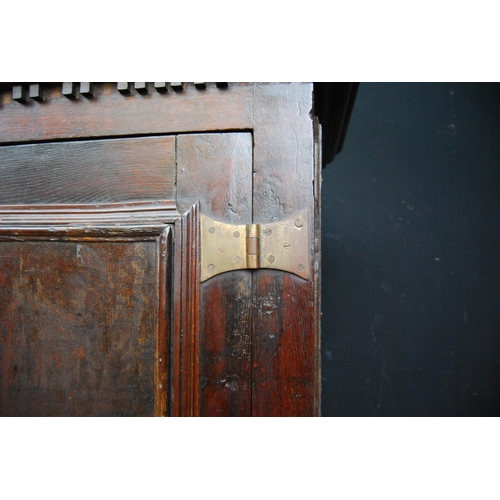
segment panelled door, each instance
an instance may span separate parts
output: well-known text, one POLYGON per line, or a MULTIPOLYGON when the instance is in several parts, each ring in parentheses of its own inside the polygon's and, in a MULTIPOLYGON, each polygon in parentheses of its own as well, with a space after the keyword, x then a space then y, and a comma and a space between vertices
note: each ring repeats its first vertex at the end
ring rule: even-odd
POLYGON ((316 172, 319 162, 319 138, 313 135, 311 84, 245 84, 182 86, 181 92, 160 92, 150 84, 147 96, 130 86, 128 96, 108 84, 95 84, 93 100, 76 93, 71 100, 57 86, 48 87, 43 101, 16 102, 4 87, 0 109, 0 395, 0 416, 311 416, 319 414, 319 184, 316 172))

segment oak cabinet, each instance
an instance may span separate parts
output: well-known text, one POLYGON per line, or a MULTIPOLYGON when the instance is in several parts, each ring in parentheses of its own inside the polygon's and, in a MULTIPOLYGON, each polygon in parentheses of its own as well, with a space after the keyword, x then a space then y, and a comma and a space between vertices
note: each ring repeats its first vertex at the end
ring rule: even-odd
POLYGON ((319 129, 313 117, 313 84, 104 84, 45 84, 1 85, 0 94, 0 412, 1 416, 318 416, 320 409, 319 316, 320 228, 319 214, 321 149, 319 129), (266 237, 275 230, 277 237, 270 248, 266 237), (224 241, 222 223, 229 227, 224 241))

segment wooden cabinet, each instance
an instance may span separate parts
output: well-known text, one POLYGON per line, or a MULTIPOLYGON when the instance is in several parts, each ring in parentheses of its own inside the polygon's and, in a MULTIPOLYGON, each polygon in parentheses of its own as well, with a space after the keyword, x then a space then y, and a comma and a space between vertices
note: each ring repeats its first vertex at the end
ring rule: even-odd
POLYGON ((0 94, 0 415, 141 416, 316 416, 320 410, 319 316, 320 228, 319 210, 321 162, 319 128, 313 125, 313 84, 92 84, 1 85, 0 94), (273 269, 274 250, 261 250, 272 224, 287 220, 304 239, 307 247, 298 265, 296 243, 286 235, 275 243, 291 270, 273 269), (202 227, 201 216, 242 228, 228 233, 236 240, 225 243, 215 226, 202 227), (232 269, 220 273, 205 253, 209 248, 232 269), (229 251, 235 241, 243 241, 246 255, 229 251), (214 233, 210 244, 201 235, 204 230, 214 233), (202 263, 211 272, 202 280, 202 263), (250 270, 240 262, 258 262, 250 270))

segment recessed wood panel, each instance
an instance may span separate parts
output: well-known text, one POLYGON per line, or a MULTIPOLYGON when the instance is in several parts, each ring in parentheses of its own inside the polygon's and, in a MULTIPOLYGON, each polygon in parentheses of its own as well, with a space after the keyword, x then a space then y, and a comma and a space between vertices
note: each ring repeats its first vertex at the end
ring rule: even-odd
POLYGON ((175 137, 151 137, 105 140, 60 142, 0 147, 0 205, 25 205, 110 203, 155 200, 175 199, 175 137))
POLYGON ((155 365, 157 358, 159 324, 165 321, 159 317, 161 297, 160 284, 160 261, 158 240, 118 242, 105 241, 65 242, 38 241, 0 242, 0 416, 151 416, 155 414, 155 365))

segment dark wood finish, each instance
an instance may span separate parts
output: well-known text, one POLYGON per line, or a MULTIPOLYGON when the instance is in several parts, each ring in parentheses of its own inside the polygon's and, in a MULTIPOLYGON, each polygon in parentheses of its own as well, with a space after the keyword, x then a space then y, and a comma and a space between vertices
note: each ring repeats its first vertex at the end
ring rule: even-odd
MULTIPOLYGON (((318 299, 314 280, 306 281, 292 274, 269 270, 257 270, 254 275, 253 286, 253 323, 258 326, 253 330, 252 345, 253 370, 252 375, 252 414, 256 416, 312 416, 319 414, 319 397, 318 360, 314 350, 317 344, 315 307, 318 299)), ((277 85, 256 84, 255 88, 254 163, 254 192, 253 215, 255 223, 271 222, 290 217, 304 209, 309 209, 310 228, 315 228, 315 215, 312 104, 312 85, 299 84, 277 85)), ((313 230, 310 235, 311 251, 314 247, 315 236, 313 230)), ((310 261, 315 266, 314 254, 310 261)))
POLYGON ((23 145, 19 146, 8 146, 0 148, 0 200, 3 205, 110 203, 155 200, 175 199, 175 139, 171 137, 154 137, 152 138, 137 138, 23 145))
POLYGON ((154 379, 155 397, 154 415, 163 417, 171 415, 170 403, 172 398, 171 387, 171 375, 172 371, 171 358, 172 332, 172 291, 173 271, 172 267, 173 261, 172 257, 173 239, 171 233, 171 226, 162 229, 156 240, 157 244, 158 285, 158 300, 156 306, 157 321, 158 327, 155 333, 154 379))
POLYGON ((336 155, 341 152, 345 139, 350 119, 359 87, 359 83, 341 82, 315 82, 314 87, 315 113, 319 120, 324 130, 324 139, 322 148, 323 166, 333 161, 336 155))
POLYGON ((2 379, 0 383, 4 413, 36 413, 35 403, 12 402, 18 388, 26 394, 43 379, 48 392, 40 412, 62 414, 144 414, 186 416, 319 416, 320 398, 319 328, 320 260, 320 194, 321 138, 319 125, 313 126, 313 84, 268 84, 131 82, 82 84, 71 100, 64 97, 62 84, 43 83, 24 106, 12 100, 12 88, 0 83, 0 266, 1 300, 9 305, 0 312, 2 379), (311 280, 272 269, 242 270, 217 275, 200 284, 200 214, 233 224, 264 224, 292 217, 304 210, 308 210, 311 280), (77 344, 81 303, 88 305, 87 344, 77 344), (52 350, 63 353, 66 377, 53 378, 52 350), (116 377, 119 396, 96 392, 99 380, 106 384, 116 377), (106 327, 118 344, 106 353, 100 347, 106 327), (80 396, 76 409, 59 396, 75 390, 80 396), (14 374, 14 352, 31 371, 14 374), (34 328, 44 332, 31 351, 27 339, 34 328), (146 358, 134 347, 148 333, 146 358), (73 347, 82 347, 76 364, 70 365, 73 347), (108 366, 107 379, 96 368, 100 364, 108 366), (134 371, 138 361, 145 372, 134 371), (43 92, 43 103, 33 100, 43 92), (127 364, 123 371, 111 367, 127 364), (58 335, 49 338, 49 328, 58 335))
POLYGON ((200 416, 200 410, 199 398, 200 394, 200 300, 199 237, 199 207, 196 203, 175 223, 176 243, 175 267, 181 271, 176 274, 174 285, 176 292, 174 298, 174 331, 179 333, 173 338, 172 349, 172 416, 200 416))
POLYGON ((148 202, 107 204, 99 205, 52 205, 46 206, 40 205, 0 206, 0 235, 14 228, 22 233, 25 228, 31 230, 35 227, 50 227, 54 234, 59 234, 59 226, 64 226, 64 230, 69 232, 74 231, 78 233, 84 225, 86 232, 92 232, 94 227, 107 227, 106 231, 111 231, 110 225, 116 225, 120 228, 126 228, 129 233, 137 232, 137 227, 144 231, 144 225, 151 225, 162 223, 175 222, 179 215, 174 202, 167 200, 148 202))
MULTIPOLYGON (((250 347, 251 331, 251 305, 252 271, 244 270, 219 275, 201 284, 200 315, 200 382, 199 411, 201 416, 249 416, 251 411, 251 351, 250 347)), ((188 208, 195 202, 199 202, 200 212, 223 221, 239 224, 251 223, 252 185, 252 136, 248 133, 184 135, 178 137, 177 148, 178 180, 178 202, 181 210, 188 208)))
POLYGON ((322 231, 321 204, 322 196, 321 191, 323 160, 322 127, 319 120, 315 115, 314 120, 314 164, 315 168, 314 185, 314 219, 315 223, 314 232, 314 295, 315 307, 314 342, 314 364, 315 370, 314 379, 316 384, 314 412, 318 417, 321 413, 322 384, 321 363, 321 340, 322 330, 321 326, 322 302, 322 279, 321 272, 322 258, 321 245, 322 231))
POLYGON ((164 415, 166 411, 167 368, 157 368, 159 356, 167 361, 165 335, 168 330, 168 308, 164 289, 165 267, 166 239, 161 235, 154 239, 130 238, 125 242, 108 241, 105 237, 86 238, 79 241, 48 241, 43 237, 0 243, 1 268, 0 273, 0 300, 3 305, 0 311, 0 356, 1 362, 0 414, 4 416, 77 416, 82 415, 111 416, 129 416, 164 415))
POLYGON ((172 247, 168 224, 178 219, 175 201, 175 137, 154 137, 36 144, 0 147, 0 155, 6 183, 0 193, 0 208, 0 274, 2 303, 8 304, 0 321, 0 333, 4 342, 0 348, 0 358, 5 369, 0 387, 3 396, 0 415, 168 415, 170 411, 170 375, 172 247), (25 373, 25 378, 10 379, 9 356, 15 356, 16 372, 25 373), (26 331, 41 332, 40 343, 26 341, 26 331), (55 368, 51 352, 58 354, 55 368), (25 268, 15 270, 16 261, 25 268))
POLYGON ((45 89, 45 102, 39 103, 33 101, 30 106, 23 106, 11 101, 10 92, 0 93, 0 143, 11 143, 53 140, 57 139, 115 137, 120 136, 232 130, 251 130, 253 125, 253 86, 234 84, 224 89, 209 85, 202 93, 192 85, 185 88, 183 92, 170 92, 166 94, 155 92, 148 94, 148 99, 142 98, 132 89, 130 95, 122 95, 115 84, 102 83, 94 85, 94 98, 69 100, 61 96, 61 85, 47 85, 45 89))

